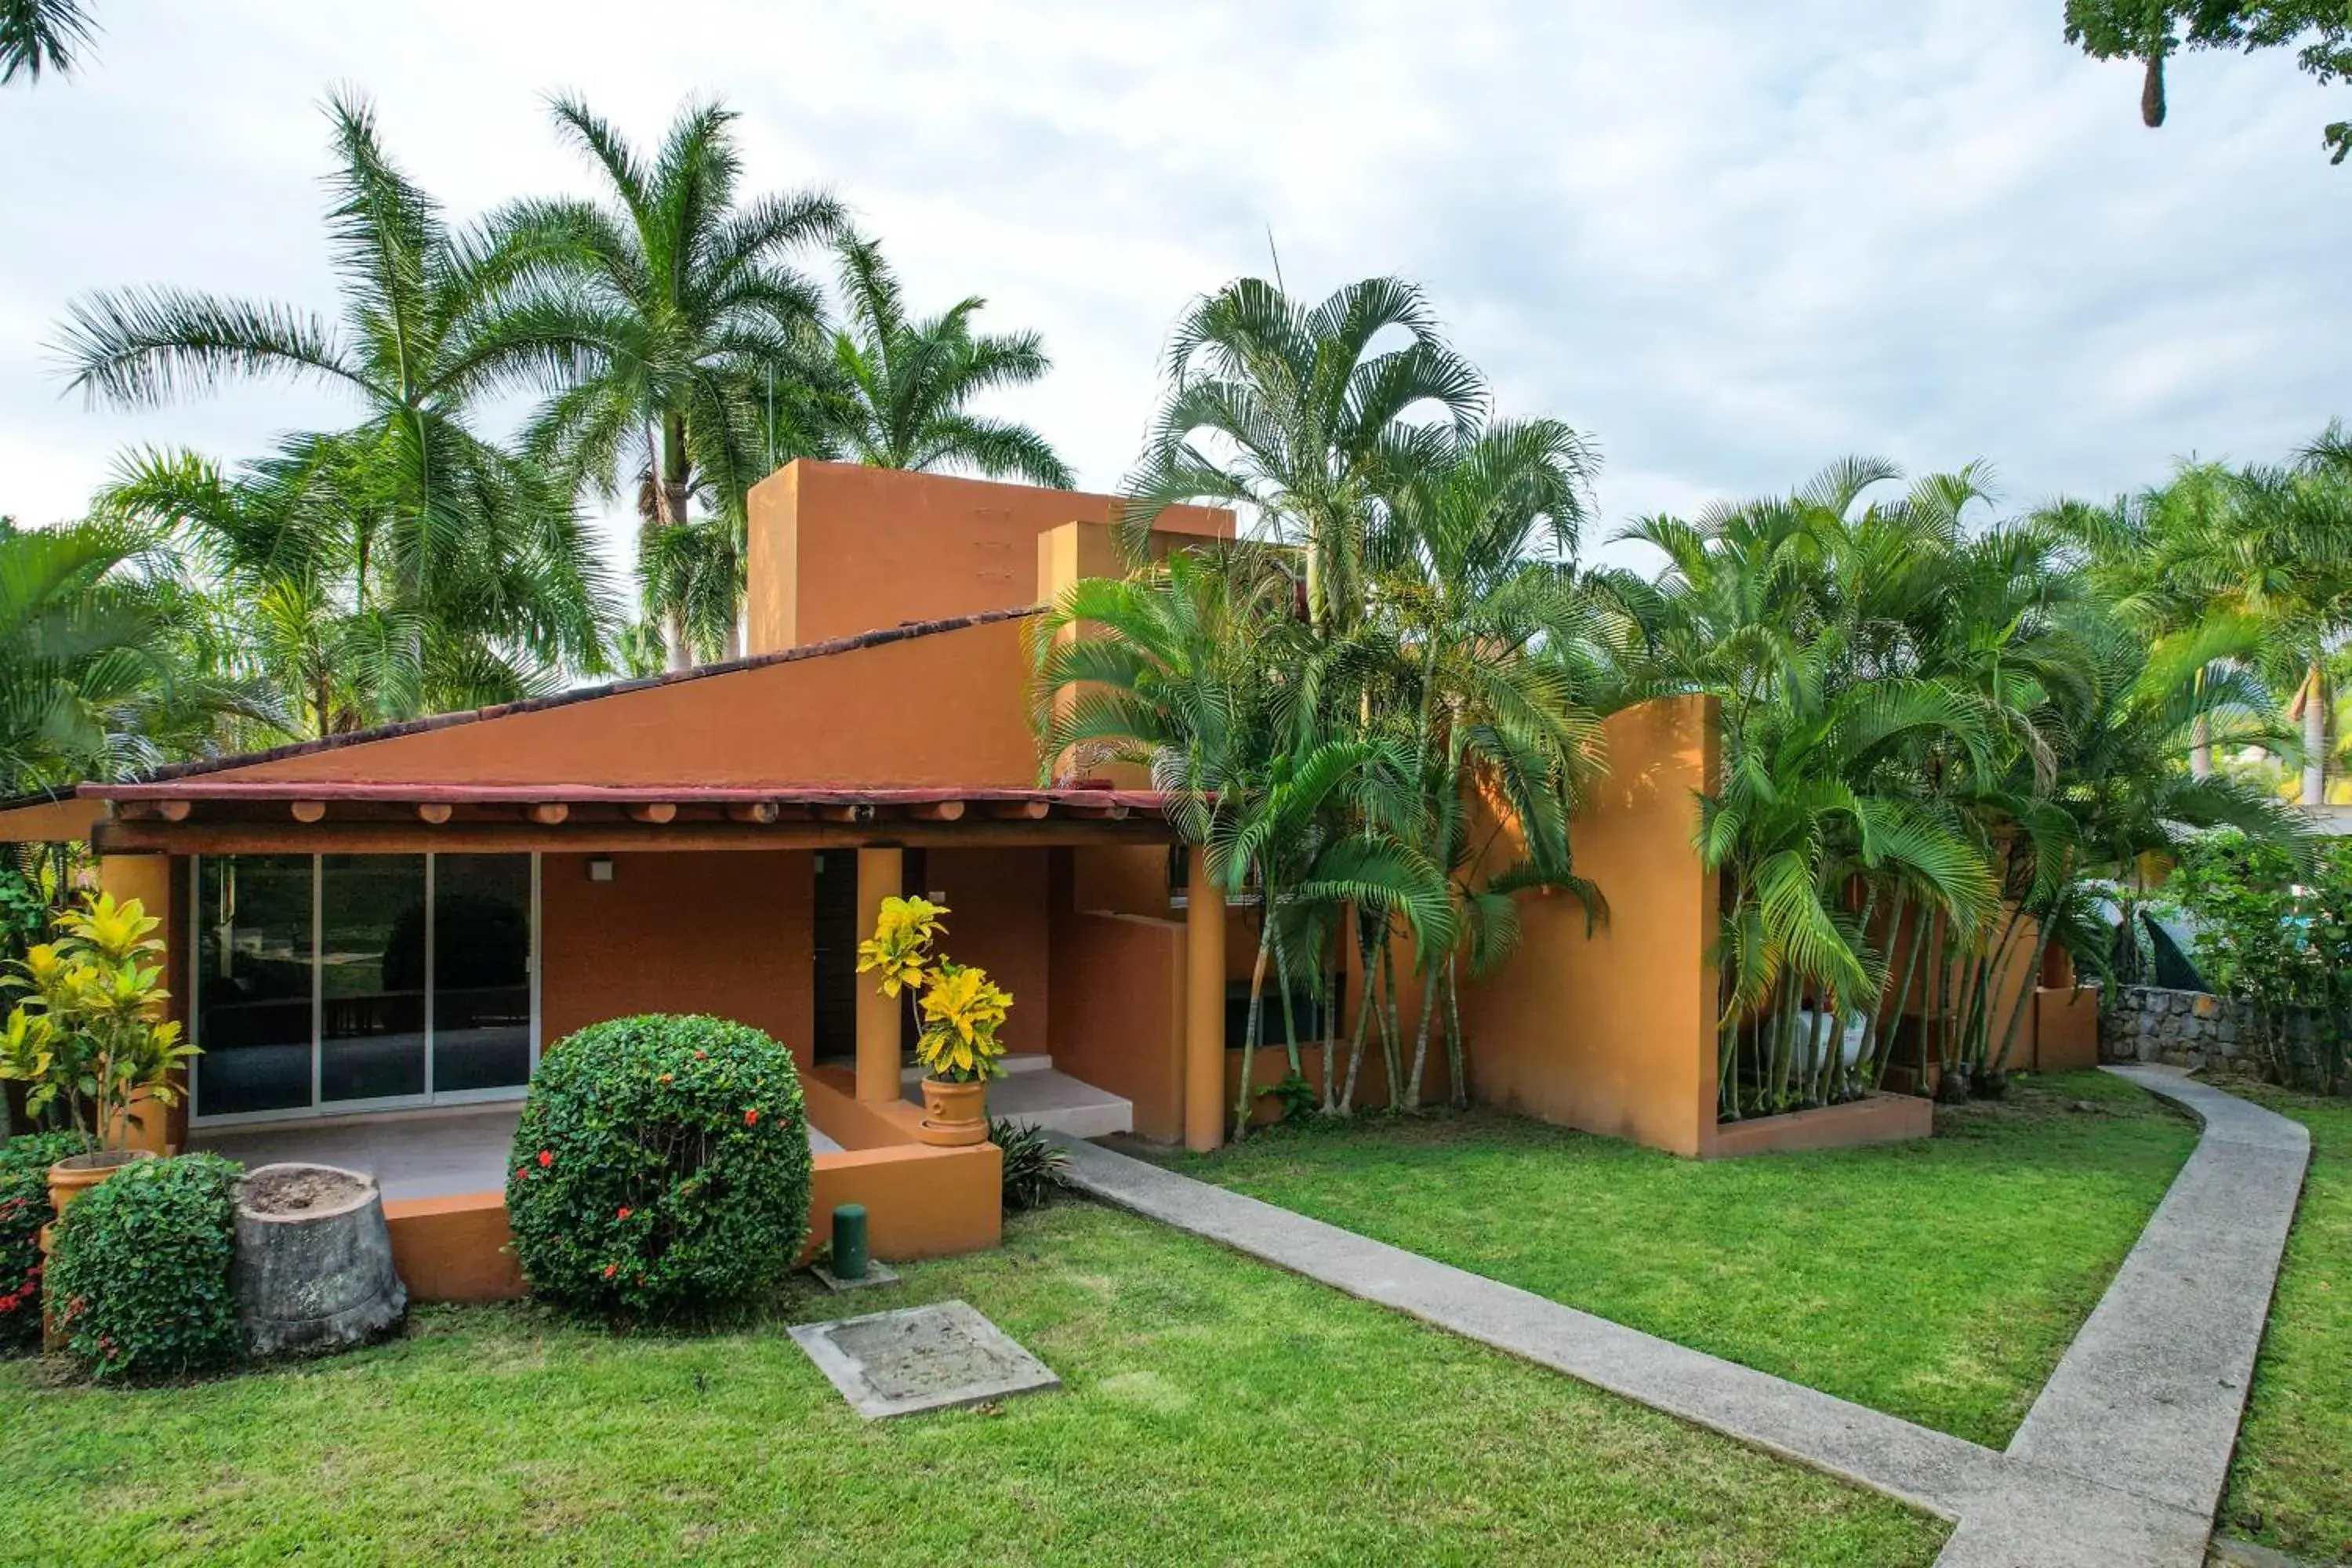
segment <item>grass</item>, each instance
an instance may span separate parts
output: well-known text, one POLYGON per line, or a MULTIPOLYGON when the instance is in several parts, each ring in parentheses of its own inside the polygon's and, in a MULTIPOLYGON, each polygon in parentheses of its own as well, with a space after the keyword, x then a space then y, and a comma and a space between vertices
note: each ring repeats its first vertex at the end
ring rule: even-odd
POLYGON ((2220 1086, 2302 1121, 2312 1132, 2312 1159, 2252 1388, 2221 1516, 2229 1531, 2301 1557, 2352 1562, 2352 1101, 2317 1099, 2225 1079, 2220 1086))
POLYGON ((899 1286, 835 1300, 797 1286, 755 1327, 704 1337, 620 1337, 526 1307, 420 1310, 404 1339, 343 1357, 187 1386, 128 1392, 64 1383, 54 1363, 0 1363, 1 1558, 46 1563, 191 1561, 604 1562, 1163 1563, 1927 1563, 1946 1531, 1937 1521, 1181 1235, 1089 1205, 1066 1204, 1011 1224, 1000 1253, 912 1267, 899 1286), (778 1325, 951 1297, 967 1299, 1056 1368, 1066 1392, 867 1426, 853 1415, 778 1325))
POLYGON ((1477 1111, 1333 1131, 1280 1131, 1213 1154, 1176 1158, 1186 1172, 1658 1335, 1993 1447, 2004 1446, 2195 1143, 2193 1125, 2143 1092, 2108 1075, 2089 1073, 2020 1081, 2010 1100, 1938 1113, 1937 1136, 1913 1144, 1700 1163, 1502 1114, 1477 1111))

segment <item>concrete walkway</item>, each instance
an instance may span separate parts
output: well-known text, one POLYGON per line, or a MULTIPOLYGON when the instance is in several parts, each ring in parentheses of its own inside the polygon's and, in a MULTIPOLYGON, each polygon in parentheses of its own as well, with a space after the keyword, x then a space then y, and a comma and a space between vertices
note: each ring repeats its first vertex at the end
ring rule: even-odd
POLYGON ((1092 1145, 1066 1139, 1071 1184, 1100 1198, 1956 1521, 1940 1563, 1952 1568, 2199 1568, 2204 1552, 2308 1148, 2301 1125, 2159 1068, 2109 1068, 2187 1106, 2205 1121, 2200 1143, 2004 1455, 1605 1321, 1517 1289, 1092 1145))

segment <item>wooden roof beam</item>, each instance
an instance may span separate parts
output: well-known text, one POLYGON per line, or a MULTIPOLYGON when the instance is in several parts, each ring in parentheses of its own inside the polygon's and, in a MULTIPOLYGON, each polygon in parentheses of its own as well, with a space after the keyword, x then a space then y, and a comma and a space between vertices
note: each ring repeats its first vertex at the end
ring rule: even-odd
POLYGON ((761 825, 772 824, 778 820, 780 811, 777 803, 771 801, 755 801, 730 805, 725 809, 725 816, 730 822, 761 825))
POLYGON ((677 810, 677 804, 668 802, 649 802, 630 805, 625 809, 625 816, 633 822, 652 825, 667 825, 675 820, 677 810))
POLYGON ((1050 803, 1044 800, 1027 800, 1024 801, 995 801, 985 803, 987 816, 999 820, 1038 821, 1046 817, 1051 810, 1050 803))
POLYGON ((570 815, 570 805, 561 802, 541 802, 528 806, 524 814, 529 820, 538 826, 551 826, 562 824, 570 815))
POLYGON ((297 799, 290 803, 290 813, 295 821, 305 824, 315 824, 325 818, 327 808, 324 800, 297 799))
POLYGON ((967 804, 960 799, 913 804, 904 807, 904 814, 908 819, 929 822, 954 822, 961 819, 965 813, 967 804))
POLYGON ((415 811, 419 819, 427 825, 441 826, 449 822, 455 808, 448 803, 424 802, 416 805, 415 811))

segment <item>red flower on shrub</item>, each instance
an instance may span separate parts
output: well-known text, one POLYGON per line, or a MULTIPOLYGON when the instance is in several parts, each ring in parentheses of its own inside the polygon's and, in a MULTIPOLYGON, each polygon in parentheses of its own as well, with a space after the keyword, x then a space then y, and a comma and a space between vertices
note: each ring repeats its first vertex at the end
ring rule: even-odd
POLYGON ((632 1211, 630 1207, 625 1205, 618 1209, 616 1218, 621 1221, 625 1221, 631 1216, 632 1211))
POLYGON ((698 1048, 694 1053, 696 1060, 704 1060, 708 1059, 708 1053, 706 1049, 698 1048))
POLYGON ((552 1152, 547 1149, 543 1149, 537 1154, 537 1162, 541 1168, 547 1168, 552 1165, 554 1157, 552 1152))
POLYGON ((609 1279, 614 1277, 617 1272, 617 1264, 608 1264, 603 1271, 603 1278, 609 1279))
POLYGON ((674 1082, 674 1074, 666 1072, 658 1076, 658 1081, 666 1086, 674 1082))
POLYGON ((747 1125, 756 1126, 759 1119, 759 1111, 755 1109, 750 1109, 745 1111, 744 1119, 747 1125))

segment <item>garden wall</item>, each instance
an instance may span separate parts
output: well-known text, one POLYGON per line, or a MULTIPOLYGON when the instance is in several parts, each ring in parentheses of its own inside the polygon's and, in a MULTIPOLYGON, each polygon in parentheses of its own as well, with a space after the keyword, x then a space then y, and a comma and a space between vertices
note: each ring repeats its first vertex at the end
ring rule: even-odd
MULTIPOLYGON (((1595 882, 1609 903, 1607 919, 1590 929, 1582 905, 1563 895, 1522 899, 1523 946, 1507 963, 1463 988, 1462 1010, 1474 1099, 1518 1113, 1691 1156, 1705 1151, 1715 1130, 1717 879, 1704 871, 1693 848, 1700 792, 1713 786, 1718 768, 1721 723, 1714 700, 1687 697, 1650 701, 1610 716, 1604 727, 1608 776, 1593 784, 1571 827, 1576 870, 1595 882)), ((1498 865, 1517 849, 1508 832, 1495 836, 1486 853, 1498 865)))
MULTIPOLYGON (((2260 1026, 2252 1004, 2205 993, 2149 986, 2125 986, 2100 1019, 2100 1056, 2107 1061, 2156 1062, 2192 1068, 2244 1061, 2251 1068, 2259 1050, 2260 1026)), ((2288 1032, 2299 1053, 2316 1039, 2315 1019, 2300 1010, 2289 1015, 2288 1032)))

